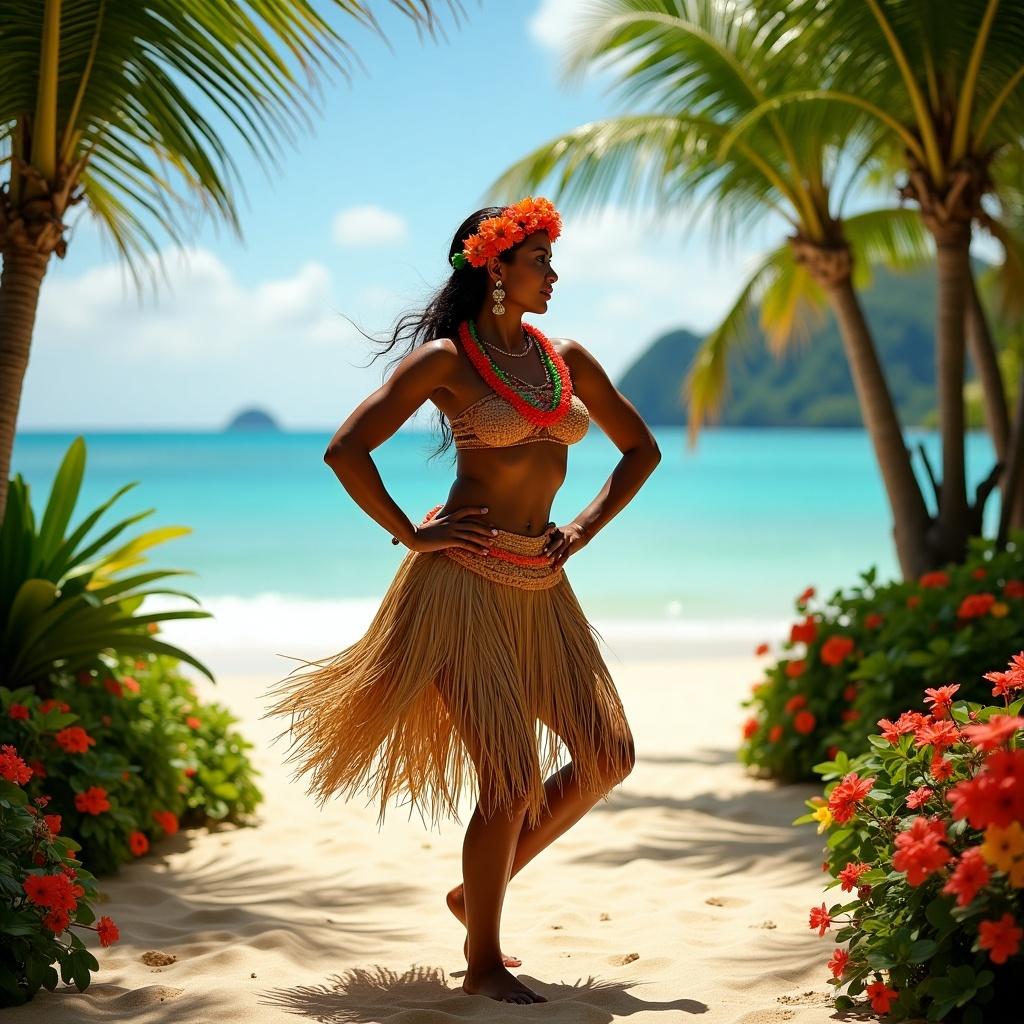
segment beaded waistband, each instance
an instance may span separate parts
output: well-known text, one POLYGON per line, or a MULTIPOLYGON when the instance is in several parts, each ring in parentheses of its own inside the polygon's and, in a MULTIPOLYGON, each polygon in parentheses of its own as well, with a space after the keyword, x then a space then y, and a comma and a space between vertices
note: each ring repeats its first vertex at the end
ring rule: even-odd
MULTIPOLYGON (((500 582, 523 589, 545 589, 557 585, 563 573, 563 567, 553 569, 550 556, 541 553, 547 541, 548 535, 532 536, 499 529, 489 540, 490 556, 457 547, 445 547, 443 553, 467 568, 495 582, 500 582)), ((425 515, 423 522, 429 522, 444 505, 437 505, 425 515)))

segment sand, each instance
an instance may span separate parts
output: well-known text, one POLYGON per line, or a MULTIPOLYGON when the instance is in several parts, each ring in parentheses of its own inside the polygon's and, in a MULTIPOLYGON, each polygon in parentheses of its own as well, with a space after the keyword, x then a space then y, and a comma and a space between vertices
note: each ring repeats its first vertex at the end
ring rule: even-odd
POLYGON ((255 827, 188 830, 155 844, 150 854, 102 882, 100 906, 120 927, 120 942, 103 950, 93 932, 83 933, 102 967, 85 993, 65 985, 3 1015, 12 1024, 78 1024, 85 1021, 280 1022, 300 1017, 332 1022, 556 1021, 672 1024, 699 1016, 704 1024, 809 1024, 834 1020, 826 962, 836 945, 808 927, 809 907, 822 903, 822 838, 811 825, 791 826, 819 785, 780 785, 752 778, 734 754, 746 710, 738 705, 761 673, 753 656, 611 661, 636 740, 638 764, 623 784, 513 878, 504 903, 502 946, 524 962, 511 972, 550 1000, 524 1007, 462 993, 464 929, 444 905, 445 892, 459 881, 463 830, 473 809, 467 798, 462 821, 430 833, 409 809, 392 806, 379 832, 375 808, 335 800, 321 811, 280 763, 283 742, 268 745, 280 723, 259 720, 265 675, 220 675, 217 687, 198 679, 201 692, 230 706, 257 747, 253 755, 266 796, 255 827))

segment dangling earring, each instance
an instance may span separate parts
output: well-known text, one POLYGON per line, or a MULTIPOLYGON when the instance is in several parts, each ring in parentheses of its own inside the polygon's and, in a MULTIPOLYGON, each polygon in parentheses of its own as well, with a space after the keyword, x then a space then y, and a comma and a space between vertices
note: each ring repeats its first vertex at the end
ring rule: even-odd
POLYGON ((505 292, 502 288, 502 282, 498 278, 495 288, 492 293, 495 303, 492 307, 492 312, 496 315, 502 315, 505 311, 505 307, 502 305, 502 301, 505 296, 505 292))

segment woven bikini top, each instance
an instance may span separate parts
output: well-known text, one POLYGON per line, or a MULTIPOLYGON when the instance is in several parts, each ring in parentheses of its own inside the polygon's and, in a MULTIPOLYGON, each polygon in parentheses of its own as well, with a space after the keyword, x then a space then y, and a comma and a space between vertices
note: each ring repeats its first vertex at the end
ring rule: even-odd
POLYGON ((456 449, 503 447, 539 441, 550 441, 567 445, 580 441, 589 429, 590 417, 587 407, 574 393, 564 416, 553 425, 538 427, 525 418, 504 398, 492 391, 463 410, 450 420, 456 449))

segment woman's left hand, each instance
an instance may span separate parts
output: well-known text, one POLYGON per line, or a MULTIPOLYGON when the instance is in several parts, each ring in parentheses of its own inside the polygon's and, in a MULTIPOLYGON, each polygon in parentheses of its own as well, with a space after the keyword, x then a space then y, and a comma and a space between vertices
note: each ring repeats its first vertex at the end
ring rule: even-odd
POLYGON ((541 553, 553 557, 552 567, 557 570, 565 562, 568 557, 586 545, 588 539, 581 528, 575 523, 560 527, 552 523, 547 529, 548 539, 541 553))

